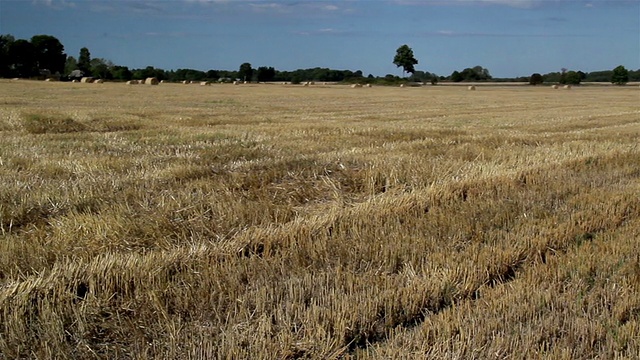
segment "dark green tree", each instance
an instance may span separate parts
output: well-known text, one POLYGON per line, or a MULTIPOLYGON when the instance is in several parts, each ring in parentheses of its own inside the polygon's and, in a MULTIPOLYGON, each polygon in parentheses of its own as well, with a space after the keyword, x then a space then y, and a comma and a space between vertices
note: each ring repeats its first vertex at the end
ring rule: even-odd
POLYGON ((626 84, 629 80, 629 72, 624 66, 620 65, 613 69, 613 72, 611 78, 611 83, 618 85, 622 85, 626 84))
POLYGON ((416 60, 414 56, 413 51, 409 46, 405 44, 399 47, 396 52, 393 62, 397 67, 403 67, 403 77, 406 72, 413 74, 415 71, 414 65, 418 64, 418 60, 416 60))
POLYGON ((15 38, 11 35, 7 34, 8 35, 0 35, 0 77, 11 77, 11 60, 9 54, 9 50, 13 42, 15 42, 15 38))
POLYGON ((567 71, 561 75, 561 78, 560 83, 562 84, 566 84, 577 85, 581 83, 581 76, 578 72, 574 71, 567 71))
POLYGON ((81 70, 88 77, 91 72, 91 56, 88 48, 84 47, 80 49, 79 57, 77 63, 78 70, 81 70))
POLYGON ((100 58, 95 58, 90 61, 91 71, 91 76, 98 78, 105 79, 113 79, 113 75, 111 72, 111 68, 115 65, 111 61, 100 58))
POLYGON ((253 73, 253 69, 250 63, 246 62, 242 64, 241 65, 238 72, 238 76, 241 80, 246 81, 251 81, 252 79, 253 73))
POLYGON ((20 39, 10 44, 8 51, 11 64, 10 65, 15 75, 19 77, 30 77, 38 74, 35 50, 34 46, 27 40, 20 39))
POLYGON ((257 70, 257 80, 260 82, 266 82, 273 81, 274 77, 275 77, 276 73, 275 69, 272 67, 259 67, 257 70))
POLYGON ((114 79, 123 81, 127 81, 132 79, 132 72, 125 66, 114 66, 111 70, 112 75, 114 79))
POLYGON ((543 77, 542 75, 538 73, 535 73, 531 75, 529 79, 529 84, 532 85, 538 85, 543 83, 544 81, 543 77))
POLYGON ((63 73, 67 56, 64 52, 64 47, 57 38, 49 35, 36 35, 31 38, 31 42, 34 47, 37 68, 41 70, 46 69, 52 73, 63 73))
POLYGON ((206 73, 206 79, 211 80, 217 81, 220 77, 219 72, 216 70, 208 70, 206 73))
POLYGON ((451 81, 456 82, 460 82, 464 80, 464 79, 463 75, 459 72, 457 71, 455 71, 451 74, 450 79, 451 81))
POLYGON ((68 56, 65 62, 64 72, 62 72, 66 75, 68 75, 73 71, 78 69, 78 66, 76 58, 72 56, 68 56))

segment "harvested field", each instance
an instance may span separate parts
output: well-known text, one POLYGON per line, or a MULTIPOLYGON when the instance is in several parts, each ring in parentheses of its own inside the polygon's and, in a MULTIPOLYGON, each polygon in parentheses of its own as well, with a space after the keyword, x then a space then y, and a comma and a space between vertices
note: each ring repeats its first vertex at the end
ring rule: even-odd
POLYGON ((640 353, 640 121, 639 90, 634 87, 574 87, 571 92, 542 87, 483 87, 474 93, 461 86, 380 87, 355 92, 350 86, 315 86, 251 84, 186 87, 167 83, 153 87, 108 83, 97 86, 75 83, 0 80, 0 358, 60 358, 355 359, 636 358, 640 353))

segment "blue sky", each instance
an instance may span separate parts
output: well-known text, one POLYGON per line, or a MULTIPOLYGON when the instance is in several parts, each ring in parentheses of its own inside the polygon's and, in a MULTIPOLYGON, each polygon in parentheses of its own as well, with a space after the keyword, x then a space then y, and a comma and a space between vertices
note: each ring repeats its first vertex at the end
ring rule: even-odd
POLYGON ((89 48, 92 58, 105 58, 117 64, 135 68, 150 66, 167 70, 179 68, 237 70, 242 62, 250 62, 253 67, 272 66, 279 70, 319 67, 338 69, 361 70, 366 75, 403 74, 392 62, 397 48, 404 44, 410 45, 418 62, 416 69, 443 75, 477 65, 488 68, 494 77, 527 76, 534 72, 547 73, 564 68, 586 72, 611 69, 618 65, 633 69, 640 69, 640 0, 349 0, 335 1, 303 0, 293 1, 271 0, 0 0, 0 34, 10 34, 26 40, 37 34, 53 35, 61 41, 67 54, 77 58, 81 47, 89 48))

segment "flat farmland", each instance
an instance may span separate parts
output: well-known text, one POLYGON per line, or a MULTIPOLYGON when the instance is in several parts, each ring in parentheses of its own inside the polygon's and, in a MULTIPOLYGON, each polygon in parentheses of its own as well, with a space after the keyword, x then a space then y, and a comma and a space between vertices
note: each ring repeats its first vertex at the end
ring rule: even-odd
POLYGON ((569 90, 522 86, 478 86, 475 92, 461 86, 351 88, 343 85, 143 85, 66 83, 0 80, 0 358, 273 359, 552 359, 636 358, 640 355, 640 94, 638 87, 588 86, 569 90))

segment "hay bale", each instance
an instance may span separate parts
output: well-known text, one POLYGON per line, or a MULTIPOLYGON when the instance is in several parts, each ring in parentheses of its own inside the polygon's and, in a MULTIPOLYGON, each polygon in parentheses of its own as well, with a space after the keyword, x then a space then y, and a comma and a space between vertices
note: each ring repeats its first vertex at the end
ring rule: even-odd
POLYGON ((351 87, 354 88, 360 88, 363 86, 360 84, 352 84, 351 87))
POLYGON ((405 84, 400 84, 401 89, 402 88, 405 87, 405 84))
POLYGON ((82 77, 80 81, 82 83, 92 83, 94 81, 92 77, 82 77))
POLYGON ((477 90, 476 89, 476 87, 472 85, 470 86, 468 86, 468 90, 473 91, 477 90))
POLYGON ((43 81, 48 82, 52 81, 52 79, 50 78, 48 78, 43 81))
POLYGON ((200 85, 203 86, 210 86, 211 84, 211 82, 207 81, 204 81, 200 82, 200 85))
POLYGON ((558 89, 558 85, 552 85, 552 87, 551 85, 552 89, 558 89))
POLYGON ((370 88, 373 86, 370 84, 366 84, 366 87, 370 88))
POLYGON ((165 80, 161 80, 160 83, 161 84, 165 83, 165 80))
POLYGON ((71 81, 73 82, 71 83, 78 83, 79 81, 75 79, 71 81))
POLYGON ((233 81, 233 85, 238 85, 238 81, 233 81))
POLYGON ((159 83, 158 79, 154 77, 150 77, 146 79, 145 80, 144 84, 151 85, 158 85, 159 83))
POLYGON ((564 89, 569 90, 573 87, 570 85, 564 85, 564 89))
POLYGON ((138 81, 136 80, 130 80, 125 83, 128 85, 134 85, 138 84, 138 81))
POLYGON ((94 83, 100 84, 104 83, 104 80, 102 79, 97 79, 93 81, 95 82, 94 83))

